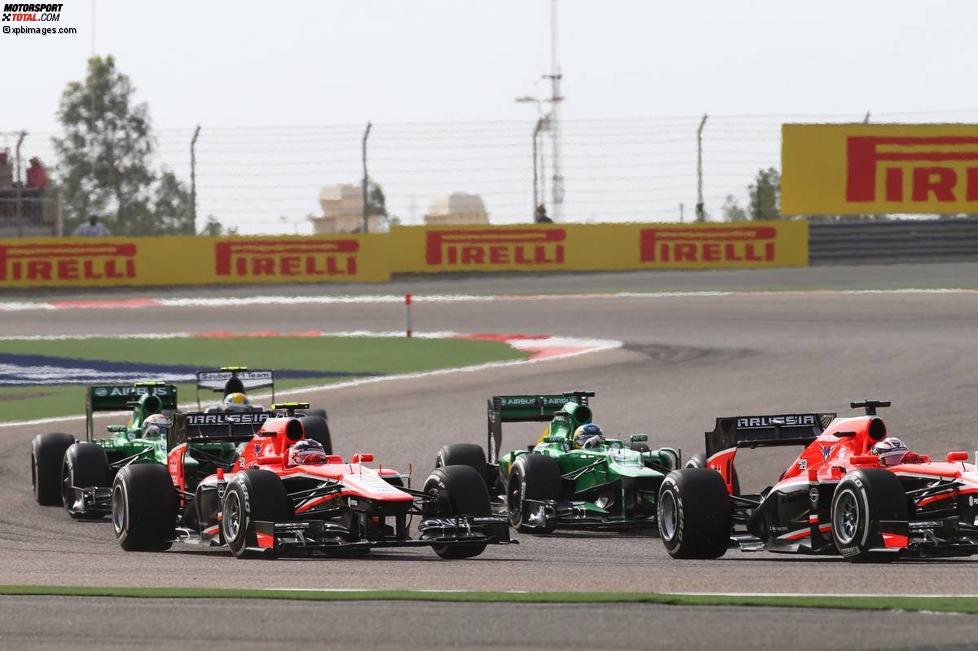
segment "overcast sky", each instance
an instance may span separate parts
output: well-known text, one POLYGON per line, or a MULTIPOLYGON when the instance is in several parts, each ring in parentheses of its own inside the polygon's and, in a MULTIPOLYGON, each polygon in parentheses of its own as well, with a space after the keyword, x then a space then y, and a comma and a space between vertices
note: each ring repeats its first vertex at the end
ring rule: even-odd
MULTIPOLYGON (((96 0, 95 52, 115 55, 118 67, 133 79, 159 130, 163 160, 178 172, 184 168, 183 143, 193 124, 203 124, 202 146, 210 131, 235 127, 321 127, 349 124, 352 153, 357 149, 356 135, 368 119, 377 124, 378 146, 383 146, 384 124, 396 135, 404 123, 497 122, 527 145, 536 109, 512 101, 518 95, 548 92, 539 78, 549 65, 549 0, 376 0, 301 2, 134 2, 130 0, 96 0)), ((729 124, 751 124, 776 157, 777 123, 783 119, 859 119, 869 109, 876 119, 975 120, 978 106, 974 88, 974 63, 978 58, 978 2, 785 2, 561 0, 560 45, 569 146, 573 146, 575 123, 589 136, 606 120, 622 142, 634 125, 671 124, 684 139, 689 133, 686 122, 668 122, 667 116, 695 117, 707 111, 723 126, 723 116, 772 116, 768 118, 731 118, 729 124)), ((28 130, 42 139, 57 128, 55 109, 66 82, 82 77, 92 43, 92 1, 66 0, 60 26, 78 26, 78 36, 0 36, 0 56, 4 70, 0 131, 28 130)), ((441 188, 419 180, 415 190, 396 190, 396 173, 386 181, 403 204, 409 194, 422 213, 431 193, 441 188)), ((683 177, 677 194, 667 205, 694 201, 693 184, 683 177)), ((327 166, 309 186, 358 179, 354 168, 342 178, 330 178, 327 166)), ((729 188, 746 186, 755 157, 747 156, 744 179, 731 179, 729 188)), ((600 217, 602 197, 594 195, 587 217, 600 217)), ((479 192, 478 175, 469 173, 463 183, 479 192)), ((504 166, 528 160, 521 148, 504 166)), ((710 188, 713 204, 728 186, 710 188)), ((215 166, 215 174, 233 175, 235 169, 215 166)), ((304 200, 315 211, 314 188, 304 200)), ((259 129, 256 143, 273 132, 259 129)), ((569 208, 576 188, 568 182, 569 208)), ((302 210, 290 203, 283 212, 302 210)))

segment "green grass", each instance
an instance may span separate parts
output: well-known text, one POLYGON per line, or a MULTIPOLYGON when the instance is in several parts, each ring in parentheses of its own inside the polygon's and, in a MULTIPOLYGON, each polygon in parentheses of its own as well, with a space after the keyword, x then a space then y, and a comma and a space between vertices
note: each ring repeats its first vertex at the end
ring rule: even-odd
POLYGON ((395 590, 361 591, 355 590, 327 591, 305 590, 173 587, 167 588, 0 585, 0 595, 28 595, 139 598, 261 599, 317 601, 399 601, 489 603, 575 603, 579 604, 630 603, 694 606, 725 606, 925 611, 978 614, 978 597, 852 596, 766 596, 686 595, 620 592, 486 592, 469 591, 454 592, 395 590))
MULTIPOLYGON (((343 381, 372 374, 399 374, 473 365, 496 361, 525 359, 526 355, 501 342, 393 337, 235 337, 225 338, 119 339, 108 338, 31 341, 0 341, 0 352, 110 361, 136 361, 176 365, 183 364, 204 370, 230 365, 240 365, 257 368, 305 370, 354 373, 354 376, 299 379, 284 379, 275 383, 277 390, 343 381)), ((84 414, 84 386, 69 386, 0 387, 0 421, 20 420, 80 414, 84 414)), ((181 403, 191 402, 194 398, 194 385, 177 385, 181 403)))

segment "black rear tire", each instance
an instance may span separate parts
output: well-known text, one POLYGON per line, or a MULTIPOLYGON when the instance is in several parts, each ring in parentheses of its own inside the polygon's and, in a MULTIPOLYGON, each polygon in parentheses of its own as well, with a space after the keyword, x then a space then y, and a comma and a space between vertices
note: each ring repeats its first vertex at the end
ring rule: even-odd
MULTIPOLYGON (((425 482, 424 493, 438 496, 439 514, 445 516, 490 516, 490 498, 483 478, 474 468, 464 465, 449 465, 435 469, 425 482)), ((486 549, 487 543, 475 543, 449 546, 434 546, 433 549, 438 556, 444 559, 462 559, 480 555, 486 549)))
POLYGON ((882 520, 908 521, 908 510, 906 492, 899 478, 889 471, 877 468, 868 468, 846 474, 837 486, 833 496, 831 512, 833 541, 840 554, 849 562, 866 562, 885 563, 897 560, 901 550, 885 551, 870 551, 885 547, 882 537, 872 531, 872 523, 882 520))
POLYGON ((104 449, 100 446, 91 442, 78 442, 69 447, 65 452, 62 473, 62 499, 65 509, 72 518, 103 518, 105 513, 87 513, 75 508, 73 487, 85 488, 110 486, 108 461, 104 449))
POLYGON ((264 521, 282 523, 291 521, 293 516, 290 502, 284 483, 279 476, 270 471, 258 469, 249 469, 236 475, 228 484, 222 505, 222 514, 221 531, 225 541, 233 554, 238 558, 255 557, 275 558, 277 554, 273 548, 260 552, 254 550, 259 547, 255 521, 264 521))
POLYGON ((435 468, 457 465, 473 467, 488 486, 486 454, 480 445, 468 443, 459 443, 444 445, 437 454, 435 468))
POLYGON ((300 415, 305 416, 315 416, 323 418, 324 420, 328 421, 328 416, 326 410, 319 408, 314 409, 310 409, 302 410, 300 415))
POLYGON ((125 466, 117 473, 112 486, 112 521, 117 540, 125 551, 160 551, 170 548, 173 539, 178 506, 177 494, 166 468, 161 465, 145 463, 125 466))
POLYGON ((333 454, 333 448, 331 440, 331 435, 327 420, 324 416, 314 415, 306 415, 298 418, 302 426, 304 438, 317 441, 322 445, 327 454, 333 454))
POLYGON ((686 559, 712 559, 722 557, 729 544, 732 526, 732 504, 724 482, 718 471, 707 468, 686 468, 669 473, 660 487, 657 513, 660 536, 667 551, 673 558, 686 559))
POLYGON ((547 456, 532 453, 519 456, 512 467, 507 488, 507 507, 510 524, 520 532, 529 533, 551 533, 556 527, 556 521, 548 520, 544 526, 531 526, 527 523, 526 500, 555 500, 559 498, 562 490, 562 480, 560 468, 555 460, 547 456))
POLYGON ((31 472, 33 493, 38 504, 45 506, 61 506, 63 502, 61 485, 62 473, 62 464, 66 450, 75 443, 75 437, 64 433, 57 432, 37 435, 32 441, 31 462, 31 472))
MULTIPOLYGON (((702 453, 698 453, 689 458, 683 468, 706 468, 706 456, 702 453)), ((734 495, 741 495, 741 491, 738 473, 734 465, 732 474, 733 492, 734 495)))

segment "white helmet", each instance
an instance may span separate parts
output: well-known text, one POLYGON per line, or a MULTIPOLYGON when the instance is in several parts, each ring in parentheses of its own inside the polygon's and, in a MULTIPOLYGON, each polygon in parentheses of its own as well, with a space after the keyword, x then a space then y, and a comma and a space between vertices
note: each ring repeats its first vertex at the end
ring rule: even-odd
POLYGON ((154 438, 166 435, 171 427, 171 421, 165 415, 157 413, 149 416, 143 421, 143 429, 142 438, 154 438))
POLYGON ((302 439, 293 444, 290 448, 288 454, 288 467, 296 466, 305 464, 326 463, 327 456, 322 444, 317 441, 310 439, 302 439))
POLYGON ((881 465, 886 466, 898 465, 909 451, 909 449, 898 437, 888 437, 876 443, 871 449, 871 452, 878 457, 881 465))

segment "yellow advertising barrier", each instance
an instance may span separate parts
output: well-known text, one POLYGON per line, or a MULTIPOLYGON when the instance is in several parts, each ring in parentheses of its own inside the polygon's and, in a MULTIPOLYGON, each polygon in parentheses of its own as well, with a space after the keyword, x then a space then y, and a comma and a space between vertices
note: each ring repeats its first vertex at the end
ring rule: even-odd
POLYGON ((957 124, 785 124, 782 128, 782 158, 781 211, 784 215, 911 213, 951 214, 978 211, 978 125, 957 124))
POLYGON ((381 236, 336 236, 287 237, 281 236, 226 238, 204 237, 102 238, 50 238, 0 241, 0 287, 69 287, 231 284, 304 282, 385 281, 389 278, 381 236))
POLYGON ((307 282, 383 282, 393 273, 453 273, 463 271, 599 271, 604 270, 742 268, 805 266, 808 261, 808 225, 803 220, 728 224, 618 224, 475 227, 396 227, 388 234, 319 236, 102 238, 55 238, 0 241, 0 288, 245 284, 307 282))
POLYGON ((392 273, 434 273, 476 271, 596 271, 603 270, 745 268, 803 266, 808 264, 808 224, 802 221, 774 221, 731 224, 585 224, 479 227, 394 227, 388 237, 388 262, 392 273))

